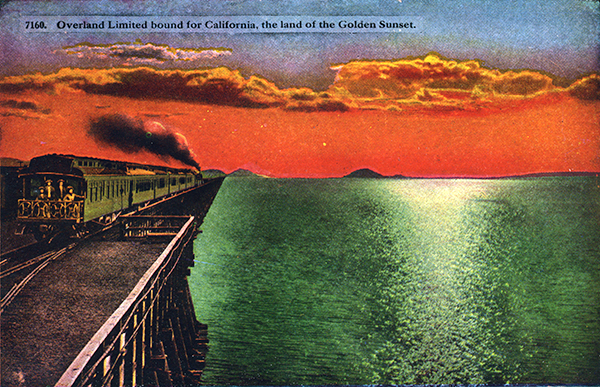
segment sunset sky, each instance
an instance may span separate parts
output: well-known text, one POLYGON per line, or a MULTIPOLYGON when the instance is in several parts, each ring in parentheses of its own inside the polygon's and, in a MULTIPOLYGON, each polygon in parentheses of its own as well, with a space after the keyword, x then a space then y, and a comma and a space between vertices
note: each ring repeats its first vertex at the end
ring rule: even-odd
POLYGON ((2 56, 0 62, 0 156, 26 158, 50 152, 71 153, 152 162, 173 162, 168 158, 157 158, 142 151, 132 155, 100 143, 89 134, 90 123, 103 117, 125 117, 140 124, 151 134, 156 128, 177 134, 182 143, 189 146, 203 168, 216 168, 229 172, 241 167, 271 176, 292 177, 340 176, 359 168, 370 168, 384 174, 416 176, 492 176, 540 172, 600 171, 599 107, 598 94, 600 7, 597 1, 578 0, 548 1, 275 1, 22 1, 8 2, 0 10, 2 56), (31 32, 22 23, 37 16, 135 17, 146 16, 287 16, 340 17, 372 16, 413 18, 421 24, 415 32, 266 33, 126 32, 103 31, 31 32))

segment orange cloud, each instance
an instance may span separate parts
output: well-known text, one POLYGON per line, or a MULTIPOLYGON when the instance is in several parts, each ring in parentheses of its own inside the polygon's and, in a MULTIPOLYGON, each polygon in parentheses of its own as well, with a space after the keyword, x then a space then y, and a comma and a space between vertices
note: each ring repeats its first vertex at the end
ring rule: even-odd
POLYGON ((26 118, 31 118, 38 119, 45 115, 50 114, 50 110, 41 106, 35 101, 29 100, 5 99, 7 100, 0 100, 0 116, 14 116, 26 118))
POLYGON ((600 100, 600 76, 597 74, 593 74, 589 76, 579 80, 573 83, 568 89, 569 93, 573 96, 580 99, 585 100, 600 100))
POLYGON ((83 90, 88 93, 151 99, 158 98, 199 102, 231 106, 254 107, 285 107, 296 110, 346 110, 347 106, 328 95, 303 88, 281 89, 271 82, 261 77, 253 76, 246 79, 239 72, 222 67, 202 70, 161 70, 145 67, 135 68, 89 69, 64 68, 53 74, 44 75, 39 73, 21 76, 8 77, 0 81, 0 91, 17 92, 31 89, 57 93, 65 91, 83 90))
POLYGON ((392 61, 352 61, 348 63, 335 65, 331 68, 338 72, 335 81, 329 90, 333 95, 353 100, 356 105, 379 103, 379 105, 389 107, 391 103, 395 104, 418 103, 429 105, 446 105, 467 106, 475 102, 499 100, 505 98, 527 98, 562 89, 553 85, 551 76, 530 70, 516 71, 503 71, 481 67, 481 62, 473 60, 461 61, 449 60, 435 54, 430 54, 422 58, 411 58, 392 61))
POLYGON ((32 89, 55 93, 67 91, 84 91, 88 93, 136 98, 175 100, 252 108, 275 107, 298 111, 345 111, 353 109, 400 110, 424 107, 438 109, 478 109, 517 100, 531 99, 544 94, 564 92, 581 99, 598 99, 598 76, 594 75, 578 81, 566 89, 553 84, 553 77, 532 70, 506 71, 484 68, 480 62, 475 60, 460 61, 445 59, 438 55, 431 54, 421 58, 411 58, 392 61, 353 61, 331 67, 338 72, 334 83, 324 93, 305 88, 281 89, 269 80, 257 76, 243 77, 240 72, 223 67, 191 70, 163 70, 146 67, 94 69, 64 68, 53 74, 33 74, 3 78, 0 82, 0 91, 15 92, 32 89))

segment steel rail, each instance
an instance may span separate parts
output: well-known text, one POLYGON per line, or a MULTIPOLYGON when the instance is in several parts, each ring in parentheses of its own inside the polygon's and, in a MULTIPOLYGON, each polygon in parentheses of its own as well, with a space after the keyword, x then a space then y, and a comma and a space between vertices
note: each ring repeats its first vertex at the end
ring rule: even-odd
POLYGON ((43 262, 33 270, 22 280, 17 284, 14 285, 8 293, 4 296, 0 302, 0 315, 4 312, 6 306, 10 304, 19 293, 26 285, 32 279, 52 261, 59 257, 69 250, 76 246, 76 243, 74 243, 55 251, 49 252, 41 256, 47 256, 41 259, 43 262))
POLYGON ((35 264, 44 259, 55 252, 55 250, 53 251, 47 252, 31 259, 16 265, 12 267, 0 272, 0 279, 4 278, 10 275, 28 267, 35 264))

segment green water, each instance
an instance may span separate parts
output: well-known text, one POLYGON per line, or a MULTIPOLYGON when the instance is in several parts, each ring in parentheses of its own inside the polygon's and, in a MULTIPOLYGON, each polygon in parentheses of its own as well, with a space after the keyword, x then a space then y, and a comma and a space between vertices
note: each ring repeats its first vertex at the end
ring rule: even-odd
POLYGON ((226 178, 205 220, 195 244, 196 263, 189 281, 199 321, 209 324, 210 350, 204 377, 205 384, 232 385, 487 383, 600 383, 600 180, 588 177, 573 177, 495 180, 270 179, 250 177, 226 178))

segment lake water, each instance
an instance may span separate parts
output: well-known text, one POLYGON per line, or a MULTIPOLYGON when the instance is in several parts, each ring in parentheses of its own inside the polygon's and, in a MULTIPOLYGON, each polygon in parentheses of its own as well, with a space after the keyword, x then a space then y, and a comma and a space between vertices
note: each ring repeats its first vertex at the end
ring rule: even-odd
POLYGON ((204 376, 205 385, 274 385, 470 383, 600 383, 600 179, 591 177, 556 177, 493 180, 271 179, 255 177, 227 177, 201 227, 203 231, 195 242, 196 263, 189 281, 198 319, 209 326, 210 349, 204 376))

